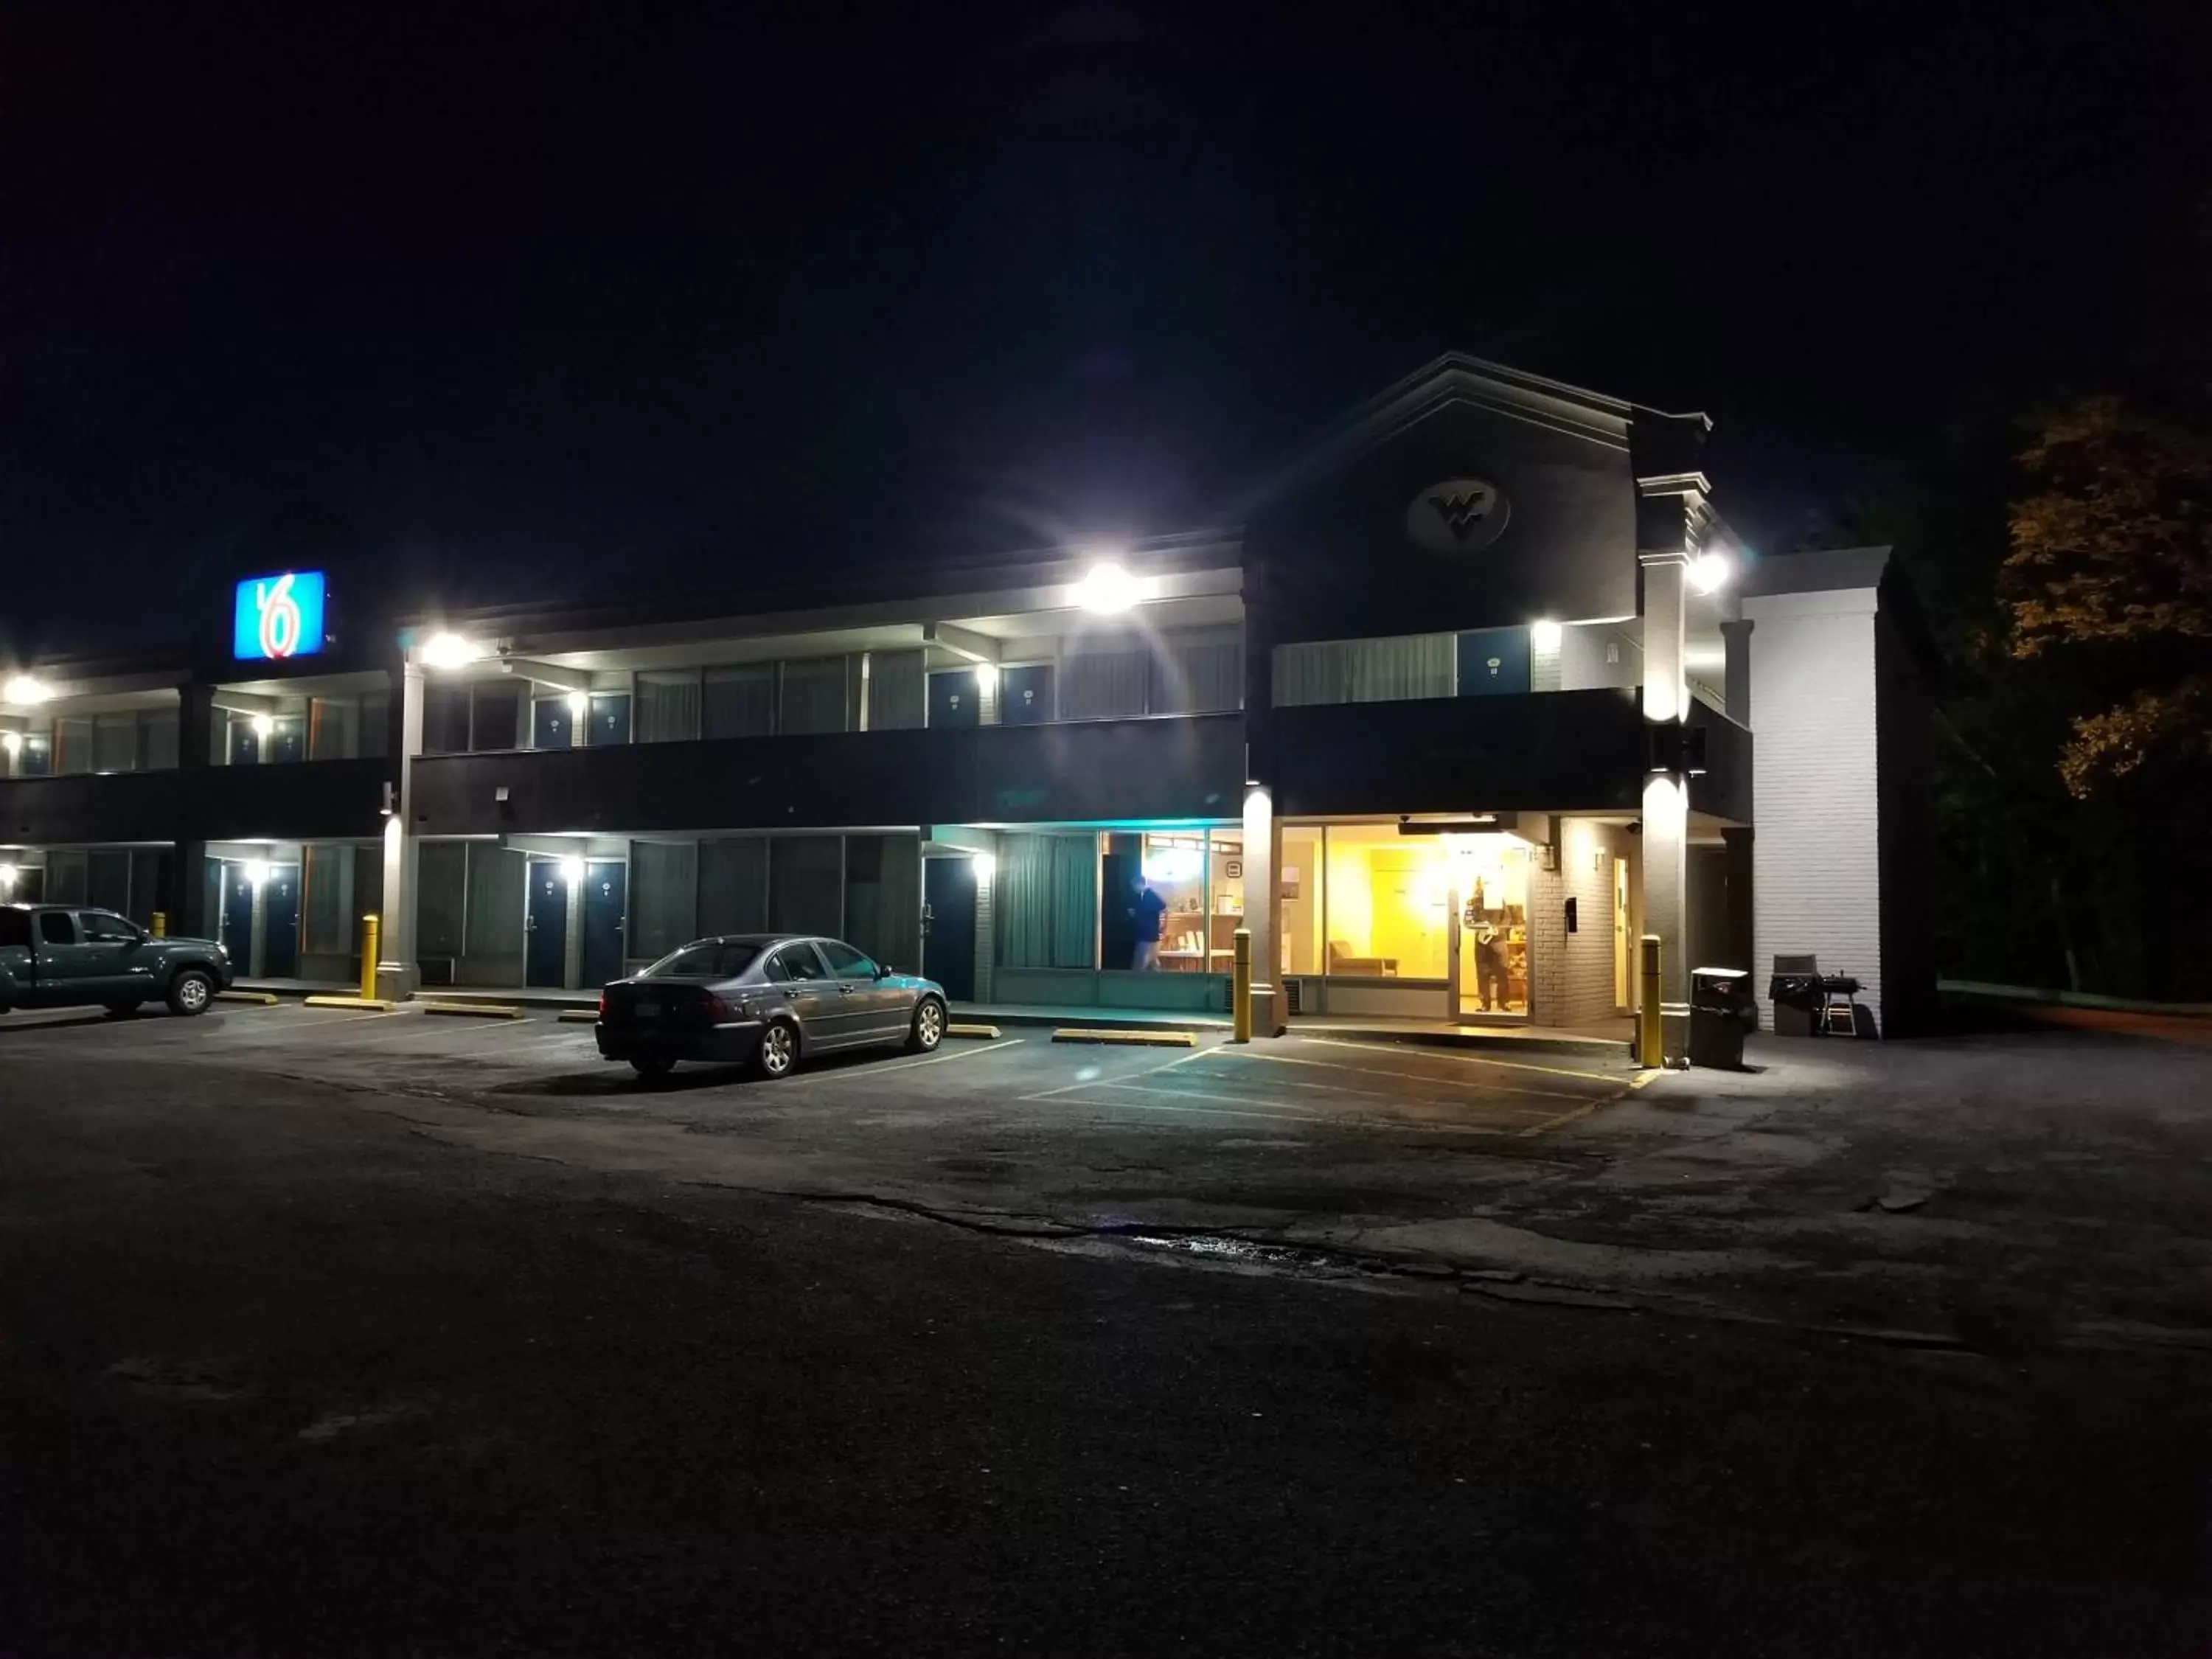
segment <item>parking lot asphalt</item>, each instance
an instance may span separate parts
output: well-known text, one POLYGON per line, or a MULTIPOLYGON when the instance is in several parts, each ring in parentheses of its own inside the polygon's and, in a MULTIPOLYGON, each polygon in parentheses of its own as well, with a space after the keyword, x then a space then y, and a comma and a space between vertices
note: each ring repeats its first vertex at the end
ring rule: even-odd
POLYGON ((900 1211, 1054 1245, 1292 1250, 1307 1267, 1452 1273, 1498 1297, 1604 1300, 1692 1315, 1792 1322, 1933 1345, 2141 1341, 2210 1349, 2202 1217, 2212 1212, 2212 1139, 2199 1103, 2212 1097, 2212 1057, 2200 1048, 2062 1032, 1918 1044, 1758 1042, 1749 1073, 1637 1073, 1625 1059, 1439 1049, 1301 1036, 1240 1047, 1206 1035, 1187 1049, 1059 1043, 1022 1027, 921 1057, 888 1051, 827 1057, 775 1083, 704 1065, 652 1082, 597 1057, 590 1027, 540 1013, 513 1019, 228 1004, 200 1019, 40 1013, 0 1021, 0 1061, 10 1076, 165 1101, 183 1119, 222 1109, 228 1079, 287 1085, 295 1111, 380 1111, 445 1146, 660 1181, 900 1211))
POLYGON ((586 1024, 227 1004, 200 1019, 43 1013, 0 1019, 0 1651, 30 1653, 560 1651, 1158 1650, 1164 1630, 1217 1652, 2200 1652, 2212 1417, 2212 1050, 2100 1034, 2046 1031, 1916 1043, 1756 1042, 1752 1072, 1639 1075, 1623 1065, 1301 1037, 1165 1050, 1056 1043, 1027 1029, 939 1052, 836 1056, 773 1084, 705 1066, 653 1084, 597 1057, 586 1024))

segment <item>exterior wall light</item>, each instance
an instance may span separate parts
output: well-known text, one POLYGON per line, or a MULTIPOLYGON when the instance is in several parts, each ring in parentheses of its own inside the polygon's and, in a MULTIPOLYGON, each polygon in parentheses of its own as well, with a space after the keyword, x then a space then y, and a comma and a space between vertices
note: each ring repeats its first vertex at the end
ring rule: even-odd
POLYGON ((1719 552, 1709 550, 1698 555, 1690 564, 1688 574, 1691 585, 1700 595, 1710 595, 1716 592, 1729 580, 1732 568, 1727 557, 1719 552))
POLYGON ((10 757, 19 754, 22 744, 21 734, 14 731, 0 732, 0 750, 3 750, 10 757))
POLYGON ((585 860, 581 857, 569 856, 561 860, 560 866, 562 880, 571 887, 580 885, 586 878, 586 868, 585 860))
POLYGON ((995 872, 996 860, 994 853, 978 852, 972 855, 970 862, 975 878, 979 885, 988 885, 992 880, 995 872))
POLYGON ((19 673, 9 678, 0 688, 0 702, 21 704, 40 703, 47 700, 52 696, 52 690, 31 675, 19 673))
POLYGON ((1531 623, 1529 629, 1529 642, 1533 651, 1544 653, 1555 653, 1560 649, 1563 640, 1563 626, 1559 621, 1549 619, 1540 619, 1531 623))
POLYGON ((9 863, 0 865, 0 894, 12 891, 19 874, 18 866, 9 863))
POLYGON ((1071 593, 1078 607, 1096 612, 1111 613, 1127 611, 1143 597, 1139 581, 1122 566, 1111 561, 1095 564, 1086 575, 1074 585, 1071 593))
POLYGON ((275 728, 273 717, 265 713, 258 713, 252 717, 252 728, 257 738, 265 740, 273 734, 275 728))
POLYGON ((460 667, 479 659, 484 655, 483 648, 477 643, 450 632, 441 632, 432 635, 420 648, 421 659, 426 665, 440 668, 460 667))
POLYGON ((568 710, 572 716, 579 720, 585 718, 589 713, 589 695, 582 690, 572 690, 568 693, 566 700, 568 710))
POLYGON ((241 868, 244 878, 252 887, 258 889, 264 885, 270 878, 271 866, 268 861, 262 860, 255 860, 246 862, 241 868))
POLYGON ((994 664, 979 663, 974 667, 978 688, 986 692, 995 689, 999 679, 999 669, 994 664))

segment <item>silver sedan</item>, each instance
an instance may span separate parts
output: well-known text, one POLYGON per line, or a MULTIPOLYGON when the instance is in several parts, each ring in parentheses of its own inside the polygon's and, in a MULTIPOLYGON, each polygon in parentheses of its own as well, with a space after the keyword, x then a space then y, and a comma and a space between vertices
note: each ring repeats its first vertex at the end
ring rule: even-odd
POLYGON ((770 1079, 786 1075, 804 1056, 880 1044, 927 1053, 941 1042, 948 1023, 944 988, 927 978, 893 972, 843 941, 816 936, 764 933, 722 936, 691 942, 637 975, 606 985, 594 1029, 599 1051, 608 1060, 628 1060, 643 1077, 665 1076, 678 1060, 743 1062, 770 1079))

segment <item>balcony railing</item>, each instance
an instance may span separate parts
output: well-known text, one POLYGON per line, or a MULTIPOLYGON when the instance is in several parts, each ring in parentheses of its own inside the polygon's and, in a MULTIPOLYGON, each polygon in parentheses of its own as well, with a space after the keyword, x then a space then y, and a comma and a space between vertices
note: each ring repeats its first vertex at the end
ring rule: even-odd
POLYGON ((921 729, 647 744, 427 757, 414 763, 414 828, 429 835, 839 826, 1232 817, 1240 811, 1244 718, 1233 713, 1043 725, 921 729))

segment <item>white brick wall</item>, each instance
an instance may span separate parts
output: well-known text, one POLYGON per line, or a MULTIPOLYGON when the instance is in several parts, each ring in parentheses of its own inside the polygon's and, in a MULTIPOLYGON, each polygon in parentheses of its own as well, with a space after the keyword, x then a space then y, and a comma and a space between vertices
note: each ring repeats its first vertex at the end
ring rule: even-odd
MULTIPOLYGON (((1534 1024, 1569 1025, 1601 1020, 1614 1013, 1613 858, 1629 858, 1632 905, 1637 902, 1641 891, 1638 840, 1620 827, 1571 817, 1559 819, 1560 867, 1558 872, 1531 870, 1530 890, 1534 1024), (1570 896, 1577 899, 1577 933, 1565 933, 1563 901, 1570 896)), ((1632 914, 1632 935, 1639 920, 1632 914)))
POLYGON ((1862 1000, 1881 1020, 1875 700, 1875 592, 1869 588, 1747 598, 1742 611, 1755 623, 1749 640, 1752 708, 1755 739, 1754 938, 1753 975, 1763 1024, 1771 1029, 1772 1014, 1765 995, 1774 954, 1815 952, 1823 971, 1849 973, 1863 981, 1862 1000))

